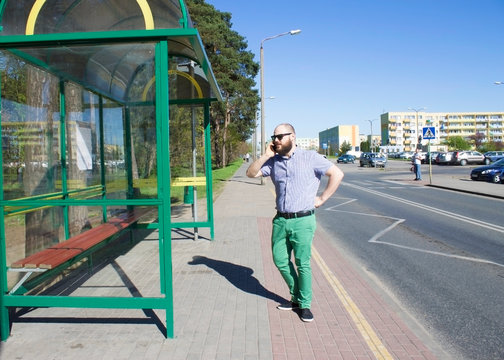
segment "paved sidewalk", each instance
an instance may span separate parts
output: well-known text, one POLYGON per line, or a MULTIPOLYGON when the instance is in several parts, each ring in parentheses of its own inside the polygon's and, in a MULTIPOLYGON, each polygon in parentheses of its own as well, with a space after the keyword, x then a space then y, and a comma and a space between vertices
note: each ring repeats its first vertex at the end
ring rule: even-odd
MULTIPOLYGON (((215 203, 215 241, 209 241, 206 232, 201 230, 199 240, 193 241, 187 231, 176 231, 172 242, 175 327, 175 339, 165 339, 160 331, 165 315, 163 311, 41 308, 31 309, 13 323, 11 338, 0 344, 0 359, 275 359, 447 359, 426 334, 415 335, 398 314, 359 274, 320 228, 316 232, 312 262, 314 299, 312 309, 316 320, 310 324, 302 322, 295 311, 278 311, 275 306, 289 297, 287 288, 272 262, 269 244, 272 218, 274 214, 274 196, 272 183, 260 186, 260 180, 246 178, 244 164, 227 184, 215 203)), ((89 277, 75 282, 71 295, 87 294, 100 295, 111 291, 120 295, 131 293, 155 297, 159 291, 157 236, 153 233, 132 249, 105 264, 89 277)))

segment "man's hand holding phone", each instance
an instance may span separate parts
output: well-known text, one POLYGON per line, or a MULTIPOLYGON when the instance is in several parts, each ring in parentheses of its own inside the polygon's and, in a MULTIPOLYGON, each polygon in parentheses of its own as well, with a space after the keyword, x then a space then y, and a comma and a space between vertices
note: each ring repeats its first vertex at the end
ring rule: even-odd
POLYGON ((266 148, 266 155, 269 157, 273 157, 276 153, 276 147, 274 143, 275 142, 270 142, 266 148))
POLYGON ((270 158, 274 157, 276 153, 275 146, 274 142, 269 142, 266 147, 265 149, 265 153, 259 158, 254 161, 249 167, 246 172, 247 176, 253 178, 262 176, 261 168, 264 163, 270 158))

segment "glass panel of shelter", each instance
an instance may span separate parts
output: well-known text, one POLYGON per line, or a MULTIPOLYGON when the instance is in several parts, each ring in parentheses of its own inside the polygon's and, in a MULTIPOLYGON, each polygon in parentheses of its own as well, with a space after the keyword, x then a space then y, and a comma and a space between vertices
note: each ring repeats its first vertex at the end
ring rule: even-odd
MULTIPOLYGON (((84 73, 79 67, 83 62, 53 56, 57 53, 73 56, 77 53, 99 54, 104 45, 69 47, 64 50, 41 47, 0 52, 0 69, 4 75, 2 91, 2 119, 4 199, 35 199, 45 201, 44 207, 36 204, 8 209, 5 221, 8 230, 6 234, 7 264, 51 246, 94 226, 125 207, 120 207, 111 212, 100 206, 49 206, 51 200, 66 197, 76 199, 140 199, 157 198, 157 157, 154 61, 145 56, 144 51, 136 51, 123 58, 123 65, 111 67, 100 76, 90 75, 90 65, 84 73), (104 96, 103 91, 109 88, 118 98, 104 96), (130 71, 138 62, 143 62, 137 71, 130 71), (61 99, 64 99, 65 108, 61 115, 61 99), (126 74, 133 74, 135 78, 127 79, 126 74), (123 95, 127 101, 120 101, 123 95)), ((202 102, 194 104, 191 100, 210 96, 210 89, 201 68, 186 59, 173 57, 170 62, 169 79, 170 98, 173 102, 170 106, 170 147, 172 215, 172 222, 208 221, 207 202, 199 200, 207 198, 204 106, 202 102), (189 179, 184 186, 176 185, 178 177, 189 179)), ((118 44, 119 52, 132 48, 132 45, 118 44)), ((9 284, 14 280, 15 274, 9 274, 9 284)))
POLYGON ((170 109, 170 154, 171 182, 172 222, 203 221, 208 221, 207 204, 207 192, 205 172, 206 168, 205 157, 204 111, 203 106, 192 105, 192 106, 171 104, 170 109))
MULTIPOLYGON (((3 149, 3 194, 5 200, 19 199, 33 203, 27 205, 6 207, 4 212, 6 229, 7 264, 42 250, 89 229, 97 220, 105 221, 104 211, 101 207, 72 206, 64 207, 51 205, 51 200, 72 199, 102 199, 107 188, 106 199, 126 199, 142 195, 130 191, 133 187, 128 185, 128 174, 125 162, 127 157, 135 166, 128 164, 132 180, 131 171, 145 168, 142 163, 140 167, 135 160, 143 161, 142 151, 136 151, 142 144, 131 140, 127 148, 126 126, 142 130, 150 135, 142 138, 156 150, 155 121, 145 126, 144 119, 135 113, 126 120, 124 104, 85 89, 82 85, 54 75, 51 71, 61 75, 51 64, 31 63, 34 57, 27 54, 43 54, 42 48, 1 51, 0 70, 2 74, 2 120, 1 125, 3 149), (60 114, 61 99, 65 99, 64 115, 60 114)), ((154 61, 150 60, 144 69, 150 67, 153 74, 154 61)), ((156 178, 155 167, 148 172, 150 176, 156 178)), ((146 84, 139 84, 138 80, 134 85, 143 89, 146 84)), ((157 190, 151 192, 151 197, 157 197, 157 190)), ((156 163, 155 154, 148 162, 156 163)), ((148 111, 156 112, 151 103, 148 111)), ((107 215, 114 216, 114 210, 107 215)), ((46 49, 48 55, 52 49, 46 49)))

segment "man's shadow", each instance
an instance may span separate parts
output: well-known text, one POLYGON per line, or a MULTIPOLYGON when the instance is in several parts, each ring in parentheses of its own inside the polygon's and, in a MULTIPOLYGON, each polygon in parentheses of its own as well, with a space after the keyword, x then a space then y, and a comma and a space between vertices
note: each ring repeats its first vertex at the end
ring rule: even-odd
POLYGON ((193 260, 188 263, 190 265, 205 265, 223 276, 232 284, 237 288, 248 293, 258 295, 271 300, 281 303, 286 301, 284 298, 270 291, 261 285, 261 283, 252 275, 253 271, 251 268, 223 261, 208 258, 204 256, 193 256, 193 260))

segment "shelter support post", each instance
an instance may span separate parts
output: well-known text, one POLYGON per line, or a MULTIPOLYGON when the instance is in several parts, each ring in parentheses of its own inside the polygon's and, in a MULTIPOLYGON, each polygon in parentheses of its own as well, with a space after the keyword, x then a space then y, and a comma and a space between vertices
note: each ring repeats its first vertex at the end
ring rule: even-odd
POLYGON ((211 146, 210 111, 210 103, 205 101, 204 108, 204 122, 205 152, 206 180, 207 203, 208 221, 210 225, 210 236, 213 241, 214 238, 214 225, 213 202, 212 173, 211 152, 210 150, 211 146))
POLYGON ((164 295, 164 299, 166 315, 166 336, 170 338, 174 337, 173 289, 171 241, 171 226, 169 226, 171 219, 170 186, 170 160, 169 137, 169 110, 168 69, 166 65, 168 62, 168 45, 166 41, 161 41, 156 46, 156 80, 156 103, 160 107, 157 112, 156 119, 156 127, 158 135, 158 144, 161 156, 158 156, 158 191, 162 196, 162 204, 159 208, 160 229, 159 233, 160 251, 160 268, 161 288, 164 295))

